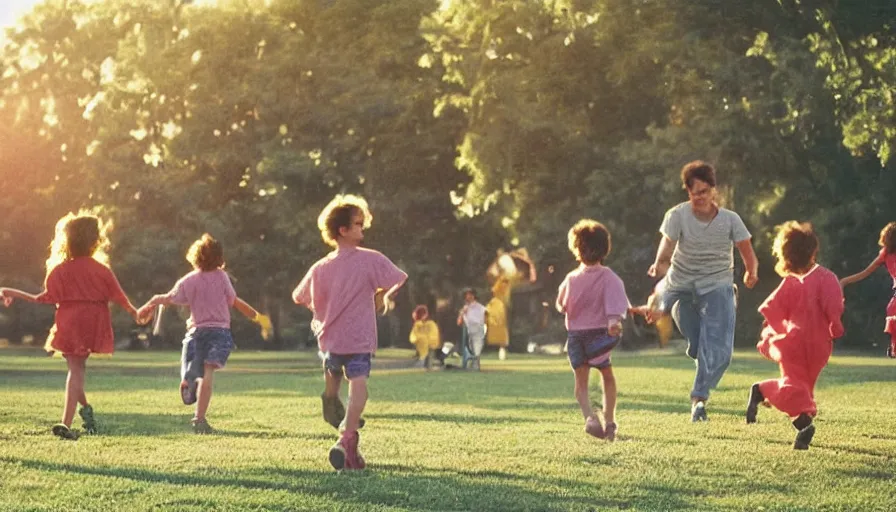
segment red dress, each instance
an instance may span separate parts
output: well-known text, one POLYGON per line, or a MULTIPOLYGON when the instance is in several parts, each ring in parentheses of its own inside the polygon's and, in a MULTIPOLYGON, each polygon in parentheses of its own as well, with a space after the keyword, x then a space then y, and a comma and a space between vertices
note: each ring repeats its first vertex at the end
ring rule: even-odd
POLYGON ((45 291, 38 296, 38 302, 57 304, 55 323, 50 332, 46 345, 47 351, 54 350, 66 355, 85 357, 92 353, 103 354, 111 354, 114 350, 114 338, 108 301, 114 301, 125 308, 129 302, 112 270, 90 257, 79 257, 64 262, 56 266, 46 278, 45 291))
POLYGON ((896 253, 890 254, 886 253, 886 248, 883 248, 874 262, 878 265, 884 265, 888 271, 893 280, 894 294, 887 306, 886 311, 886 322, 884 331, 892 335, 896 336, 896 253))
POLYGON ((805 413, 814 416, 817 412, 814 396, 814 389, 818 376, 827 363, 832 351, 832 340, 843 335, 844 330, 840 319, 844 309, 842 291, 836 276, 826 268, 817 265, 804 276, 788 276, 760 307, 759 311, 765 318, 768 325, 763 331, 761 340, 757 346, 760 353, 779 364, 781 372, 781 378, 759 382, 759 387, 764 398, 773 406, 792 417, 805 413))

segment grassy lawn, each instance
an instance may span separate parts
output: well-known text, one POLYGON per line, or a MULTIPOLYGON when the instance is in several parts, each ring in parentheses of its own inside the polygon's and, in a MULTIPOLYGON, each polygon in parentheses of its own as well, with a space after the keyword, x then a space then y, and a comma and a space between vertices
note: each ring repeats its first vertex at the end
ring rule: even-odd
MULTIPOLYGON (((327 463, 327 449, 336 439, 335 431, 322 421, 320 410, 322 380, 314 353, 235 351, 226 370, 218 375, 209 420, 219 433, 200 437, 190 432, 191 409, 179 403, 177 353, 125 353, 88 362, 88 396, 96 410, 101 433, 73 442, 57 440, 48 430, 60 417, 65 376, 64 361, 45 357, 38 351, 0 349, 0 510, 554 510, 896 510, 896 363, 883 357, 836 356, 820 378, 818 432, 808 452, 792 451, 793 429, 782 414, 762 408, 758 425, 745 425, 742 414, 749 385, 757 379, 776 376, 777 368, 751 352, 739 352, 709 405, 710 422, 690 425, 688 395, 693 374, 692 362, 676 350, 614 354, 619 393, 618 441, 610 444, 586 436, 572 393, 572 376, 563 357, 513 355, 505 362, 488 353, 481 373, 435 372, 399 368, 411 351, 384 350, 376 358, 361 445, 370 467, 364 472, 336 474, 327 463)), ((594 401, 600 402, 599 385, 592 383, 594 401)))

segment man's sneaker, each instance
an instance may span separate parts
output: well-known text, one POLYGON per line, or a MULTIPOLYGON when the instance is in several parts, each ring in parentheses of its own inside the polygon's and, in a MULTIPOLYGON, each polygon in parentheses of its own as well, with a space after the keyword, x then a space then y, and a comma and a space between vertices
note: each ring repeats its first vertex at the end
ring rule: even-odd
POLYGON ((358 450, 359 436, 358 431, 343 433, 339 440, 329 449, 329 461, 333 468, 339 471, 344 469, 349 470, 357 470, 366 468, 366 462, 358 450))
POLYGON ((796 450, 807 450, 814 436, 816 428, 815 428, 814 424, 811 424, 806 427, 798 431, 794 443, 793 448, 796 450))
POLYGON ((64 424, 57 424, 52 427, 53 434, 65 440, 77 440, 79 436, 78 432, 72 430, 64 424))
POLYGON ((180 387, 180 392, 182 400, 185 405, 191 405, 197 402, 197 391, 198 383, 194 378, 192 381, 182 380, 180 387))
POLYGON ((707 412, 706 414, 705 403, 702 401, 697 401, 692 408, 692 412, 691 421, 695 423, 702 421, 708 421, 707 412))
POLYGON ((615 437, 618 429, 616 423, 607 423, 605 427, 605 439, 610 442, 615 441, 615 437))
POLYGON ((94 412, 92 406, 88 404, 84 406, 79 409, 79 414, 83 421, 82 429, 88 434, 93 434, 97 433, 97 425, 94 416, 94 412))
POLYGON ((202 435, 214 433, 214 429, 210 426, 206 419, 193 418, 191 421, 191 425, 194 433, 202 435))
POLYGON ((599 419, 593 416, 588 418, 585 423, 584 431, 588 434, 592 436, 600 439, 604 439, 606 435, 604 428, 601 424, 599 419))
POLYGON ((764 402, 764 397, 761 392, 758 383, 754 383, 750 390, 746 412, 746 423, 749 424, 756 423, 759 403, 760 404, 764 402))

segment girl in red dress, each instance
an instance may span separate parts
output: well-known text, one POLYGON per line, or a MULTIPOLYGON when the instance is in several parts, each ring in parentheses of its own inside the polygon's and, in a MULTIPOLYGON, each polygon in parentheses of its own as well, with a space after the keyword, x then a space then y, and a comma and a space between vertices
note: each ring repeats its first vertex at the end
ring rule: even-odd
POLYGON ((104 234, 105 227, 96 216, 83 214, 76 215, 69 213, 58 222, 47 265, 47 275, 43 292, 36 295, 9 288, 0 288, 0 294, 6 307, 15 299, 47 304, 57 304, 55 323, 51 330, 45 347, 49 353, 60 352, 67 361, 68 373, 62 422, 52 427, 53 434, 65 439, 76 440, 79 432, 70 430, 77 403, 81 405, 79 413, 84 421, 84 429, 88 434, 97 432, 93 409, 86 399, 84 388, 86 361, 91 354, 111 354, 114 350, 114 340, 108 301, 116 302, 138 321, 137 312, 121 288, 115 275, 105 263, 104 246, 108 244, 104 234))
POLYGON ((842 287, 862 280, 866 278, 881 266, 885 266, 893 280, 894 293, 886 308, 886 322, 884 331, 890 335, 890 343, 887 350, 887 357, 896 358, 896 222, 890 222, 881 231, 878 243, 881 249, 877 256, 866 269, 859 273, 847 277, 839 281, 842 287))
POLYGON ((844 334, 841 318, 843 311, 843 296, 837 277, 829 270, 817 264, 818 240, 810 224, 791 221, 779 226, 772 252, 777 260, 776 271, 784 278, 780 285, 759 308, 766 324, 757 347, 760 353, 780 365, 781 377, 756 383, 752 386, 746 412, 746 423, 755 423, 758 405, 764 402, 789 415, 797 432, 793 449, 807 450, 815 432, 813 420, 817 413, 814 397, 814 386, 832 351, 832 340, 844 334))

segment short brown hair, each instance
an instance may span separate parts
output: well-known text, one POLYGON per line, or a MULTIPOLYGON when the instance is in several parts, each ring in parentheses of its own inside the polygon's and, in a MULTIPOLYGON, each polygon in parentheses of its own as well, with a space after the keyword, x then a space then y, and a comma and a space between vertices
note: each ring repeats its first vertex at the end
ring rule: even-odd
POLYGON ((889 254, 896 253, 896 222, 890 222, 881 230, 878 243, 880 247, 885 248, 886 253, 889 254))
POLYGON ((695 160, 684 165, 681 171, 681 178, 683 186, 689 190, 692 186, 695 179, 705 182, 712 187, 716 187, 716 172, 714 168, 711 164, 700 160, 695 160))
POLYGON ((209 271, 222 268, 225 264, 222 245, 210 235, 206 233, 198 240, 193 243, 188 251, 186 258, 194 267, 202 271, 209 271))
POLYGON ((811 224, 807 222, 788 221, 778 226, 776 237, 773 244, 773 254, 778 261, 775 267, 776 272, 783 277, 789 274, 806 274, 814 264, 818 249, 819 242, 811 224))
POLYGON ((364 229, 369 228, 372 222, 372 215, 365 199, 355 195, 337 195, 323 210, 318 219, 318 227, 325 243, 333 247, 337 247, 337 241, 341 235, 339 231, 341 227, 350 228, 353 216, 359 214, 364 217, 364 229))
POLYGON ((570 251, 574 254, 577 260, 581 262, 589 265, 602 262, 610 252, 611 248, 611 235, 605 226, 599 222, 589 219, 582 219, 575 224, 570 230, 568 234, 568 243, 570 251))

